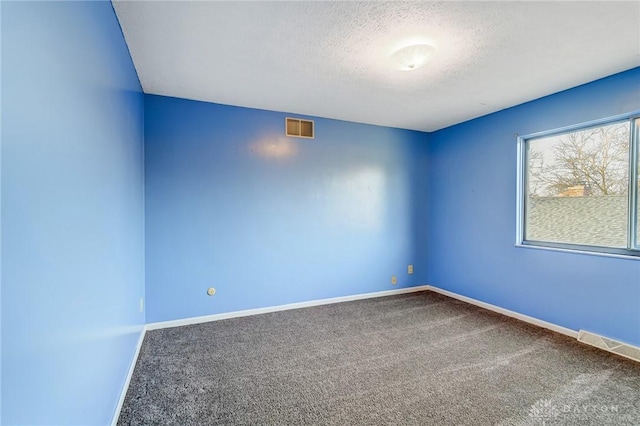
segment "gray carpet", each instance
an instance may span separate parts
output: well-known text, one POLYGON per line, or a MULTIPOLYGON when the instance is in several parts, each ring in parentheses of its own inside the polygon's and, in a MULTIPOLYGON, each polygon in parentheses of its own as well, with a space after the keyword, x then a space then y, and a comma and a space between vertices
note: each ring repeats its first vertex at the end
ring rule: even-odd
POLYGON ((640 425, 640 364, 590 347, 569 338, 430 292, 423 292, 266 314, 147 332, 118 425, 212 425, 216 424, 289 425, 446 425, 640 425))

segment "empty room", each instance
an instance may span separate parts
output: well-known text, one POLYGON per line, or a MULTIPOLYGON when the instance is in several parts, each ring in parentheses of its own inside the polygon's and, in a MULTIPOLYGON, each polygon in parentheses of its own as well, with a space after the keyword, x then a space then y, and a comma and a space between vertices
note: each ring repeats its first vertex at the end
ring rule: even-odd
POLYGON ((0 425, 84 425, 640 425, 640 1, 389 2, 385 1, 1 1, 0 85, 0 425))

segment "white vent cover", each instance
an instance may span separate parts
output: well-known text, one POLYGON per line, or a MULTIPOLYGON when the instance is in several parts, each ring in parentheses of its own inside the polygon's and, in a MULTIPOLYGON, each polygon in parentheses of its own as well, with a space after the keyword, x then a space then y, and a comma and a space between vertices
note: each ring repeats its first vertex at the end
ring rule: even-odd
POLYGON ((578 341, 594 346, 599 348, 622 356, 640 362, 640 349, 631 345, 612 340, 580 329, 578 336, 578 341))
POLYGON ((291 118, 287 117, 285 121, 286 121, 285 131, 287 136, 306 138, 314 138, 314 121, 310 120, 291 118))

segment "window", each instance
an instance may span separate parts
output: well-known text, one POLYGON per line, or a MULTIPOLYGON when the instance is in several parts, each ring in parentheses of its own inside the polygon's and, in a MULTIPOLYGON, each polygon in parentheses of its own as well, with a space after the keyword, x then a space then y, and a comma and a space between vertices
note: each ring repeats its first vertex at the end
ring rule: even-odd
POLYGON ((628 115, 583 125, 531 135, 518 138, 518 157, 519 161, 518 180, 518 244, 640 256, 640 205, 638 201, 640 182, 640 117, 628 115))

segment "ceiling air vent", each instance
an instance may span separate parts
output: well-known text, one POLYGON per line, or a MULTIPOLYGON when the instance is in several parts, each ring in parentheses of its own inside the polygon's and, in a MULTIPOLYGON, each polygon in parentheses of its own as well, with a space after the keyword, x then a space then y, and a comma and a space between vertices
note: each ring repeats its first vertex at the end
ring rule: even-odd
POLYGON ((298 137, 305 138, 314 138, 314 121, 310 120, 292 118, 286 117, 286 136, 298 137))

